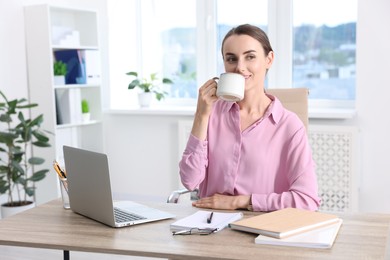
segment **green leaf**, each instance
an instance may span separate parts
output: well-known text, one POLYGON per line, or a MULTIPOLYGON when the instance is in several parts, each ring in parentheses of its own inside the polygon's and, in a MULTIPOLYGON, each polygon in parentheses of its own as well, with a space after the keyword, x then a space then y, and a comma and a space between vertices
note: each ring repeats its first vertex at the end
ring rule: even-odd
POLYGON ((43 132, 36 130, 32 132, 33 135, 38 141, 43 142, 48 142, 49 140, 49 139, 43 132))
POLYGON ((10 187, 9 185, 5 184, 6 185, 0 184, 0 194, 4 194, 4 193, 8 192, 8 191, 10 187))
POLYGON ((0 117, 0 121, 3 122, 7 123, 12 122, 12 119, 10 115, 8 114, 1 114, 0 117))
POLYGON ((172 84, 175 83, 171 80, 167 78, 163 78, 163 83, 166 84, 172 84))
POLYGON ((50 143, 46 142, 38 141, 34 142, 31 144, 38 147, 51 147, 50 143))
POLYGON ((31 187, 26 187, 25 190, 26 194, 31 197, 32 196, 33 196, 35 192, 35 188, 31 187))
POLYGON ((38 116, 33 120, 31 121, 30 126, 40 126, 42 124, 43 120, 43 114, 42 114, 38 116))
POLYGON ((134 80, 129 84, 128 89, 133 89, 137 86, 140 85, 140 81, 137 79, 134 80))
POLYGON ((7 144, 9 146, 13 144, 14 140, 18 138, 18 135, 13 133, 5 132, 1 132, 0 130, 0 142, 3 143, 7 144))
POLYGON ((157 77, 157 73, 153 73, 150 75, 151 81, 154 81, 158 79, 157 77))
POLYGON ((156 99, 159 101, 164 98, 164 95, 161 93, 156 93, 156 99))
POLYGON ((46 177, 46 173, 50 171, 48 169, 44 169, 34 173, 28 180, 31 181, 36 182, 41 180, 45 178, 46 177))
POLYGON ((31 108, 36 107, 39 105, 37 104, 29 104, 20 106, 18 104, 17 108, 20 109, 31 108))
POLYGON ((30 164, 35 165, 40 165, 44 163, 46 161, 42 158, 38 157, 31 157, 28 161, 30 164))
POLYGON ((136 72, 129 72, 125 74, 128 75, 138 77, 138 73, 136 72))
POLYGON ((15 170, 20 173, 22 174, 26 173, 25 172, 22 166, 15 160, 14 159, 11 163, 11 164, 14 169, 15 170))

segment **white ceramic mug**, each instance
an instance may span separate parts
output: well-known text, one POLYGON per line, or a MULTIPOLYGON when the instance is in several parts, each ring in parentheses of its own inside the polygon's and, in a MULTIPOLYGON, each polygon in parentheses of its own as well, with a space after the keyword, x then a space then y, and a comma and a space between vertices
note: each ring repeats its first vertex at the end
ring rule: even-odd
POLYGON ((222 73, 219 78, 219 79, 216 80, 217 84, 217 89, 216 93, 217 97, 218 97, 226 101, 229 101, 234 102, 242 100, 244 97, 245 83, 245 79, 241 74, 235 73, 222 73))

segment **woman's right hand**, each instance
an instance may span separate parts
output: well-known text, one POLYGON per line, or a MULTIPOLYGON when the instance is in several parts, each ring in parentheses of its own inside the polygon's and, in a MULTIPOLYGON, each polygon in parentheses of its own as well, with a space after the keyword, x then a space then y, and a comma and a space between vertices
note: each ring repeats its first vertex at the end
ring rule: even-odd
POLYGON ((204 117, 208 117, 211 113, 212 107, 213 105, 217 100, 218 99, 216 95, 217 85, 216 80, 215 82, 216 77, 205 82, 201 88, 199 90, 198 96, 197 109, 196 114, 199 116, 204 117))
POLYGON ((217 84, 215 80, 216 78, 212 78, 204 83, 204 84, 199 90, 197 106, 196 112, 195 114, 194 121, 191 133, 198 138, 202 140, 206 140, 207 134, 207 130, 209 117, 211 113, 213 105, 218 99, 216 95, 217 84))

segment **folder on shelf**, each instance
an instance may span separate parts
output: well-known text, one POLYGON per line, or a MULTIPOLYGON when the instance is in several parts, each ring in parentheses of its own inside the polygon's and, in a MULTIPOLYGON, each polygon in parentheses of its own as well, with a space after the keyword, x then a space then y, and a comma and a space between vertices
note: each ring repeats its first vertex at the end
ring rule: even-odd
POLYGON ((64 124, 73 124, 82 122, 81 101, 81 93, 80 89, 76 88, 69 89, 55 89, 56 103, 57 125, 64 124))
POLYGON ((84 50, 83 53, 83 58, 85 66, 85 70, 86 84, 100 84, 101 82, 100 73, 101 75, 100 66, 100 54, 98 50, 84 50))
POLYGON ((278 238, 284 238, 315 229, 338 222, 340 220, 338 216, 330 214, 294 208, 286 208, 284 209, 259 215, 234 222, 229 225, 232 229, 278 238))
POLYGON ((66 84, 86 84, 85 66, 83 58, 83 55, 81 50, 73 49, 70 50, 58 50, 54 52, 55 60, 57 61, 61 61, 67 64, 67 73, 65 77, 66 84))

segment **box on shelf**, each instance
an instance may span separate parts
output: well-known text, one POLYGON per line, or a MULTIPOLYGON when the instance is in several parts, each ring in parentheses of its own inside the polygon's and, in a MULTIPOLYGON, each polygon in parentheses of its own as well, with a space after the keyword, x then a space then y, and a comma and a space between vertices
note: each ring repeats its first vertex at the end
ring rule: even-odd
POLYGON ((79 46, 80 44, 80 32, 76 30, 72 30, 72 28, 60 26, 52 26, 52 42, 54 45, 67 46, 79 46))

